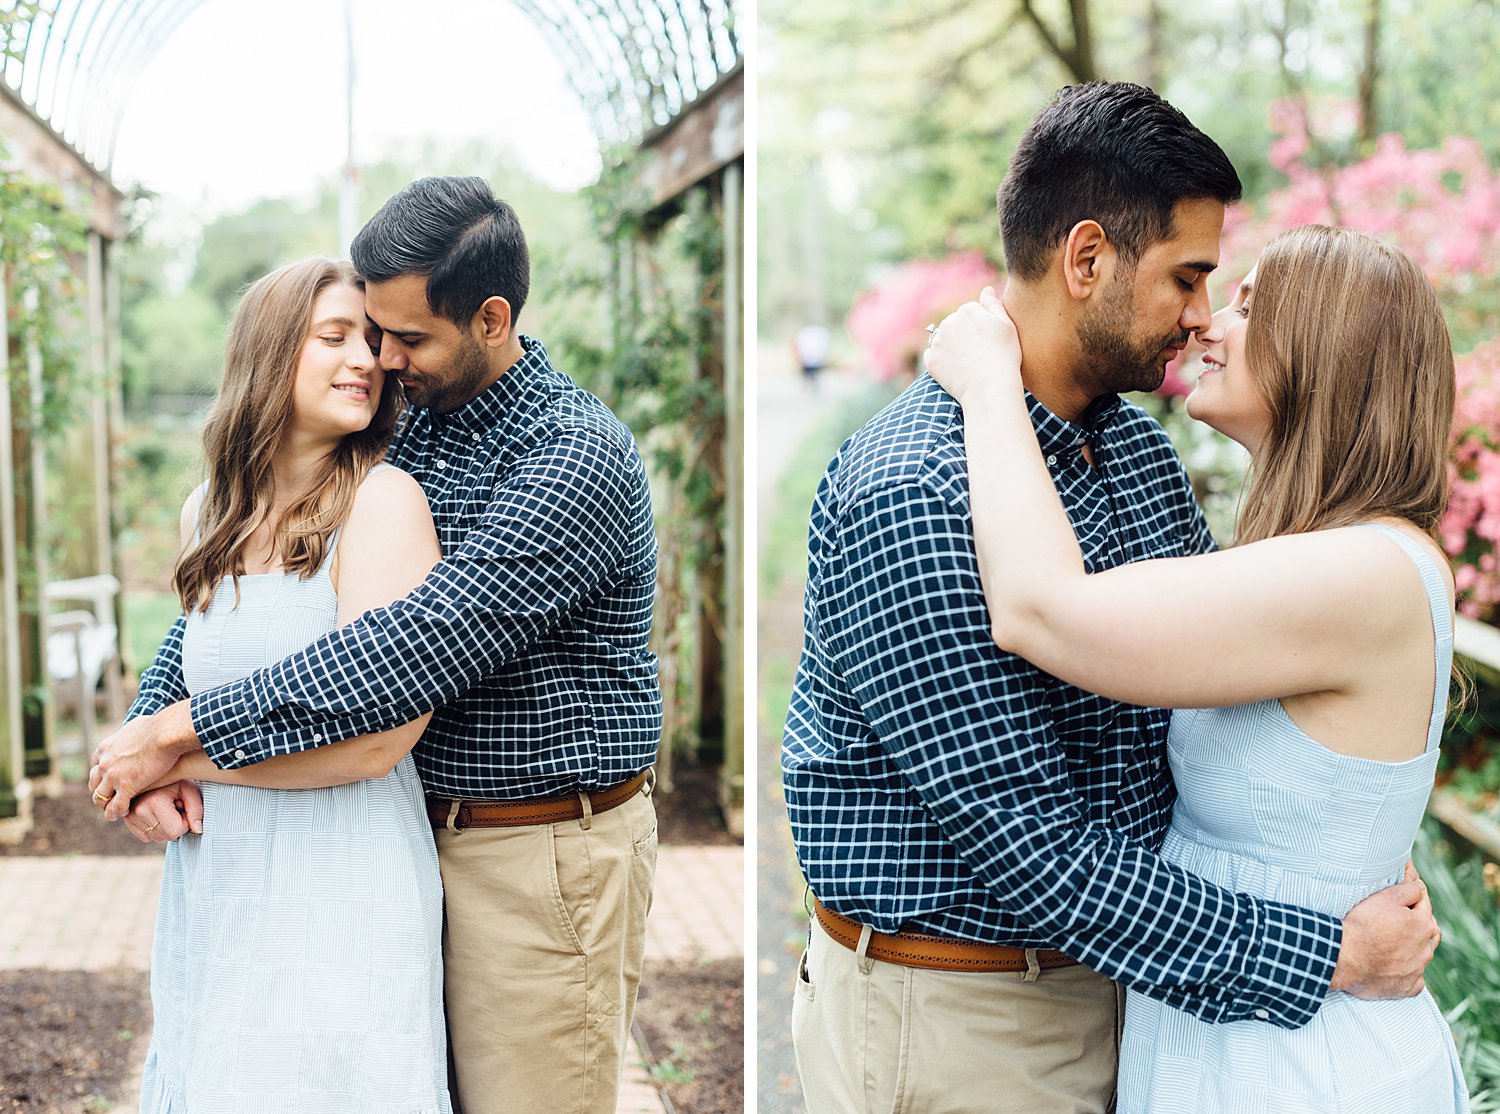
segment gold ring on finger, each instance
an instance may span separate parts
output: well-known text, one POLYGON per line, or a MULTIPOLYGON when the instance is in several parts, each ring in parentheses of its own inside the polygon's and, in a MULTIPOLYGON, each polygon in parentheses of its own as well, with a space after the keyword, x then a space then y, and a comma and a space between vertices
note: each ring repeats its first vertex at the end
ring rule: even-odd
POLYGON ((112 799, 113 794, 107 795, 102 794, 96 790, 93 794, 94 799, 102 803, 106 803, 112 799))
POLYGON ((144 835, 148 835, 158 827, 160 826, 160 822, 156 822, 142 832, 144 835))

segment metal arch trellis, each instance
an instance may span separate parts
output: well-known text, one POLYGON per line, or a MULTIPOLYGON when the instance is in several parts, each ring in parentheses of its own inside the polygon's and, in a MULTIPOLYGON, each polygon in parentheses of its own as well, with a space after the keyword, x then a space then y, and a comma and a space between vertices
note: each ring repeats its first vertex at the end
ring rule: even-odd
MULTIPOLYGON (((740 63, 742 53, 736 21, 743 0, 509 0, 552 39, 571 86, 586 110, 602 147, 633 143, 672 122, 740 63)), ((121 117, 133 87, 160 48, 203 0, 0 0, 0 13, 11 16, 0 72, 9 91, 97 171, 109 176, 121 117)))
MULTIPOLYGON (((722 624, 720 655, 704 654, 697 692, 708 692, 710 665, 721 685, 726 817, 742 812, 743 739, 738 734, 743 620, 735 610, 744 571, 735 524, 741 520, 737 484, 728 481, 743 451, 742 409, 738 404, 743 306, 739 283, 742 222, 743 60, 736 20, 744 0, 488 0, 511 5, 545 34, 603 149, 633 146, 643 156, 631 170, 659 212, 690 191, 709 200, 724 236, 722 315, 712 332, 716 354, 694 367, 724 391, 726 420, 720 456, 726 488, 722 571, 698 590, 723 599, 722 624)), ((98 382, 110 385, 90 398, 96 551, 89 553, 101 574, 114 571, 113 436, 123 419, 120 393, 119 280, 112 243, 122 234, 119 192, 109 183, 117 134, 133 88, 166 42, 206 0, 0 0, 0 112, 25 140, 11 148, 29 171, 72 186, 82 182, 92 203, 86 255, 77 261, 88 315, 88 368, 98 382)), ((32 795, 52 795, 57 772, 51 724, 44 715, 39 728, 23 714, 26 687, 45 683, 45 665, 21 655, 22 627, 47 615, 39 586, 48 579, 40 558, 29 580, 16 573, 15 498, 0 499, 0 572, 0 841, 26 832, 32 795)), ((15 455, 12 423, 0 407, 0 493, 23 484, 36 506, 45 505, 46 469, 15 455)), ((628 244, 617 258, 617 283, 629 287, 634 257, 628 244)), ((6 344, 0 342, 0 387, 9 379, 6 344)), ((0 307, 8 295, 0 272, 0 307)))

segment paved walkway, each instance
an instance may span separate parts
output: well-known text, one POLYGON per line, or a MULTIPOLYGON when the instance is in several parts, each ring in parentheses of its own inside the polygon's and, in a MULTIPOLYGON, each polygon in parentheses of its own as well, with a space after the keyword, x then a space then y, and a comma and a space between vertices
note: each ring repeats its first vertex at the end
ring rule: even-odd
MULTIPOLYGON (((761 723, 757 732, 757 952, 757 1043, 756 1054, 757 1104, 762 1114, 803 1114, 804 1108, 791 1041, 789 1018, 795 966, 806 938, 807 920, 802 911, 803 889, 796 864, 781 786, 779 753, 780 723, 761 723)), ((817 393, 810 393, 795 371, 786 367, 775 346, 764 346, 758 381, 757 512, 763 553, 773 516, 790 516, 805 524, 810 507, 778 505, 778 489, 789 464, 831 416, 847 412, 847 432, 852 432, 867 417, 854 403, 868 387, 868 380, 855 372, 825 371, 817 393)), ((769 683, 764 673, 773 656, 783 657, 788 678, 801 642, 802 577, 781 586, 778 598, 759 597, 759 651, 762 687, 769 683)), ((763 716, 769 703, 763 694, 756 707, 763 716)), ((785 678, 771 683, 787 686, 785 678)))
MULTIPOLYGON (((0 972, 10 969, 96 970, 113 967, 148 970, 162 865, 156 857, 56 856, 0 859, 0 972)), ((744 955, 743 858, 742 847, 661 846, 654 900, 648 923, 647 960, 728 959, 744 955)), ((618 1110, 622 1114, 660 1114, 665 1108, 638 1051, 628 1064, 618 1110)), ((113 1108, 114 1114, 135 1114, 129 1101, 113 1108)), ((126 1095, 139 1093, 135 1079, 121 1088, 126 1095)))

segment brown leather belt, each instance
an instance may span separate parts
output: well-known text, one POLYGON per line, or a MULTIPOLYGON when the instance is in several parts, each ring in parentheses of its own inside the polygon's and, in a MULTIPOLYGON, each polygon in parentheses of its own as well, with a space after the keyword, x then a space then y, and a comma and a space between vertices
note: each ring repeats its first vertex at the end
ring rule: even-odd
MULTIPOLYGON (((429 818, 434 828, 450 827, 454 829, 529 826, 584 818, 585 811, 580 794, 565 797, 517 800, 456 799, 429 795, 426 799, 429 818)), ((615 808, 629 800, 646 786, 653 772, 649 768, 628 781, 607 789, 588 794, 590 814, 599 814, 615 808)))
MULTIPOLYGON (((872 932, 865 953, 868 958, 912 967, 945 970, 984 972, 1023 972, 1028 970, 1027 949, 982 943, 955 938, 902 932, 891 934, 872 932)), ((856 950, 864 928, 859 922, 828 909, 816 899, 813 912, 822 929, 836 942, 851 950, 856 950)), ((1077 961, 1057 951, 1036 950, 1034 954, 1040 969, 1052 969, 1079 965, 1077 961)))

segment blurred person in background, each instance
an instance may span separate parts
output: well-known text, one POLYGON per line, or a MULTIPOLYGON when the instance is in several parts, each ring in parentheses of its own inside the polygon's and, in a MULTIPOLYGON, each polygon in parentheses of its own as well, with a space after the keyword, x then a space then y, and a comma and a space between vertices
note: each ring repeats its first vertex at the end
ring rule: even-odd
POLYGON ((807 324, 798 329, 794 335, 793 344, 794 357, 809 391, 816 393, 819 374, 828 362, 830 339, 828 328, 819 324, 807 324))

